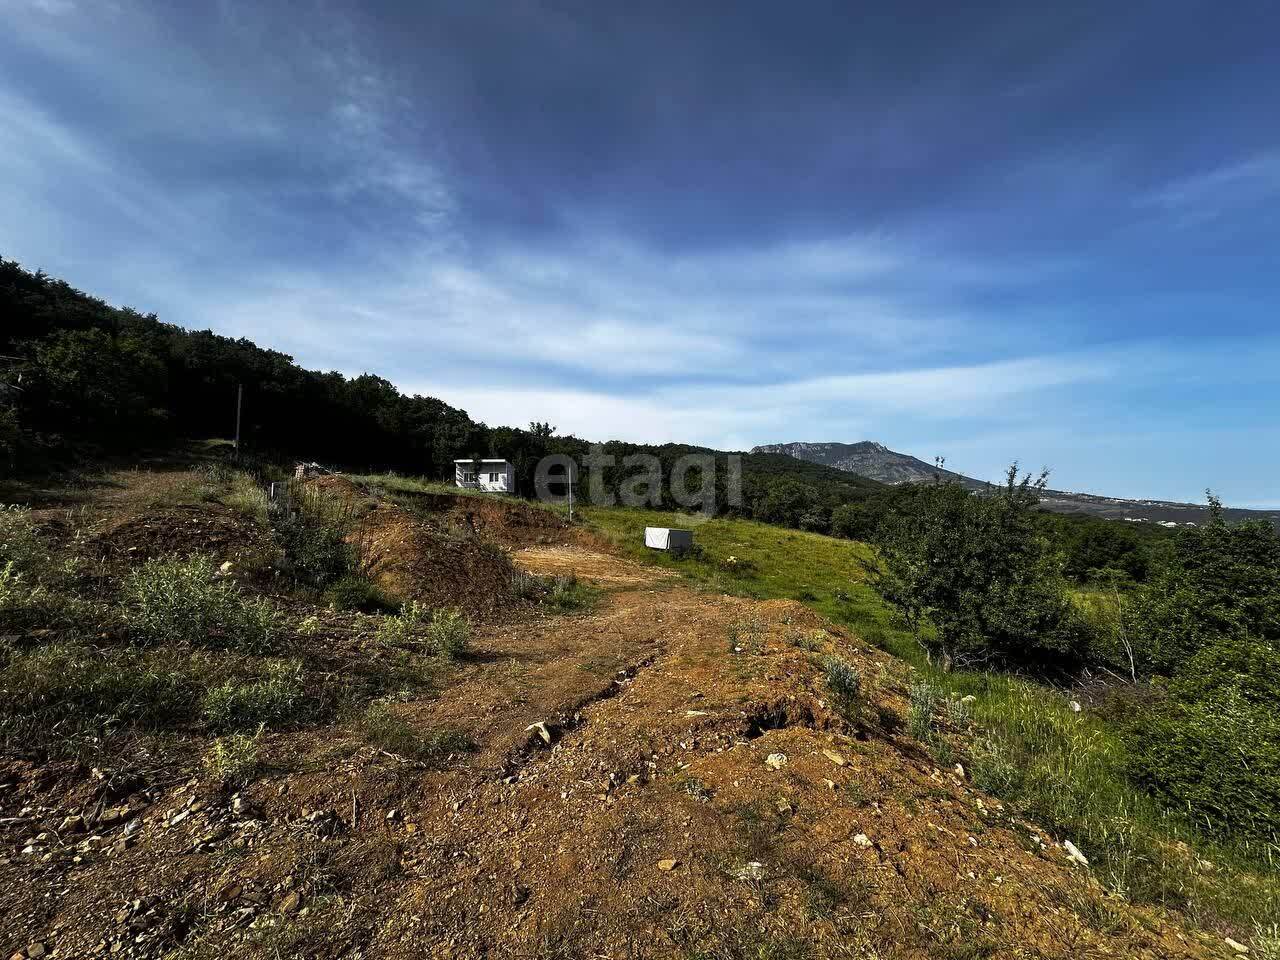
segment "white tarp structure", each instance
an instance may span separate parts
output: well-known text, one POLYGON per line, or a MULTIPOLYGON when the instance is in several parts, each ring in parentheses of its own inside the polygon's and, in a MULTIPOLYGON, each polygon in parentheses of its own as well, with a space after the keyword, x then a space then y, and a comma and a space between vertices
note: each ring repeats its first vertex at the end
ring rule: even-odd
POLYGON ((686 552, 692 548, 693 542, 693 535, 691 530, 671 528, 645 527, 645 545, 650 548, 669 551, 678 554, 686 552))

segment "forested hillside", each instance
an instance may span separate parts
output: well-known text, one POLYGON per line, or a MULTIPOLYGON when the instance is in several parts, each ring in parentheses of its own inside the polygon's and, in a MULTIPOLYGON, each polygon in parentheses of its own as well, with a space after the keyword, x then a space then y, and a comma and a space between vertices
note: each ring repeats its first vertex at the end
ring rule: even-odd
MULTIPOLYGON (((549 424, 530 424, 528 429, 482 424, 438 398, 404 395, 389 381, 368 373, 353 377, 301 368, 291 357, 252 342, 184 328, 132 309, 114 307, 44 274, 27 272, 17 262, 0 260, 0 352, 8 356, 0 381, 21 389, 0 391, 0 455, 12 470, 70 454, 108 454, 167 444, 181 438, 229 437, 234 430, 237 387, 244 388, 242 435, 246 449, 261 455, 289 455, 367 471, 394 469, 439 479, 452 477, 454 457, 502 455, 515 463, 519 492, 532 495, 537 460, 552 452, 584 457, 592 444, 577 437, 559 437, 549 424)), ((788 525, 828 530, 837 507, 861 501, 880 487, 879 483, 780 455, 743 455, 742 503, 734 507, 727 495, 727 463, 722 454, 717 462, 716 503, 722 510, 788 525)), ((680 456, 718 452, 684 445, 651 446, 616 442, 604 443, 602 452, 617 458, 618 467, 605 471, 606 487, 615 491, 629 472, 622 458, 641 452, 659 457, 666 477, 680 456)), ((663 487, 655 506, 675 507, 669 488, 663 487)), ((701 488, 701 477, 691 476, 689 486, 701 488)))

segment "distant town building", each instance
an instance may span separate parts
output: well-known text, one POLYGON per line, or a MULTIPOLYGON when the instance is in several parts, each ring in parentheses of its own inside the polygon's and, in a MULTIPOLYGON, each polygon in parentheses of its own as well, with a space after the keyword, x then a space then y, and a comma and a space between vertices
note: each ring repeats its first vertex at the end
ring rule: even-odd
POLYGON ((455 481, 457 487, 500 493, 515 493, 515 478, 514 467, 509 461, 499 458, 489 459, 455 459, 455 481))

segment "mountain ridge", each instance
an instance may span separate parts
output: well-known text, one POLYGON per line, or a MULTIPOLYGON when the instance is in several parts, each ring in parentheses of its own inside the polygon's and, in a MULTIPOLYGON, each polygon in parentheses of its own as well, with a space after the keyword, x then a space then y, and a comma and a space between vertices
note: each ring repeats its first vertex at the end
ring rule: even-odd
MULTIPOLYGON (((831 467, 891 485, 926 482, 938 476, 954 481, 974 490, 990 488, 993 484, 924 461, 911 455, 892 450, 878 441, 865 440, 853 443, 829 441, 798 441, 757 445, 750 452, 781 454, 831 467)), ((1041 496, 1041 508, 1055 512, 1085 514, 1108 519, 1158 523, 1166 526, 1195 524, 1207 517, 1208 509, 1206 505, 1150 499, 1129 499, 1077 492, 1046 489, 1041 496)), ((1266 519, 1280 524, 1280 510, 1225 508, 1224 513, 1231 519, 1266 519)))

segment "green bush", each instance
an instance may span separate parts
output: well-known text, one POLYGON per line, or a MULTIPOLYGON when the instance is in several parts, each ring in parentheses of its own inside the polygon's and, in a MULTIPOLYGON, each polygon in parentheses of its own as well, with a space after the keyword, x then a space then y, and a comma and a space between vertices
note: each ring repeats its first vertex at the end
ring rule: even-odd
POLYGON ((324 600, 335 610, 374 613, 394 612, 396 608, 394 603, 370 581, 360 576, 350 575, 341 578, 324 592, 324 600))
POLYGON ((292 516, 279 518, 274 529, 282 548, 283 556, 281 567, 284 573, 300 585, 321 589, 348 574, 354 566, 354 552, 345 539, 346 533, 341 527, 316 521, 301 512, 292 516))
POLYGON ((416 601, 411 601, 403 607, 399 615, 385 619, 379 631, 379 639, 386 644, 405 646, 424 646, 429 653, 449 659, 459 656, 467 650, 470 638, 470 626, 462 612, 456 609, 443 609, 430 611, 416 601))
POLYGON ((203 556, 186 559, 166 558, 151 560, 131 573, 125 584, 124 595, 128 604, 127 621, 134 634, 143 641, 153 643, 165 642, 260 651, 269 650, 277 631, 275 611, 267 601, 247 597, 232 579, 221 575, 213 561, 203 556))
POLYGON ((885 516, 876 529, 880 560, 872 574, 877 589, 917 631, 920 640, 948 666, 957 661, 983 662, 994 657, 1008 662, 1041 665, 1048 660, 1073 658, 1079 653, 1088 631, 1070 596, 1056 554, 1037 526, 1034 509, 1047 478, 1017 480, 1016 463, 1008 472, 1004 486, 992 492, 975 494, 955 482, 939 482, 922 486, 894 512, 885 516), (928 622, 936 629, 931 634, 920 629, 928 622))
POLYGON ((252 736, 237 733, 216 739, 212 744, 203 761, 205 768, 211 777, 229 786, 240 787, 249 782, 260 768, 260 748, 258 735, 252 736))
POLYGON ((911 683, 909 691, 909 710, 908 725, 911 735, 922 741, 930 740, 935 730, 935 712, 942 696, 939 688, 927 682, 911 683))
POLYGON ((1200 649, 1225 637, 1255 636, 1274 642, 1280 641, 1280 531, 1263 520, 1230 525, 1223 519, 1220 504, 1210 497, 1211 520, 1201 527, 1181 530, 1159 562, 1148 584, 1140 589, 1129 606, 1126 628, 1135 645, 1140 671, 1171 675, 1200 649))
POLYGON ((234 729, 262 726, 276 726, 296 721, 307 707, 300 661, 274 662, 268 666, 265 677, 247 682, 229 680, 207 691, 201 701, 201 711, 208 724, 217 729, 234 729))
POLYGON ((1258 639, 1222 637, 1199 651, 1176 674, 1157 703, 1131 723, 1126 735, 1133 777, 1217 836, 1275 842, 1280 840, 1280 689, 1275 682, 1280 646, 1258 639))
POLYGON ((826 685, 834 706, 839 713, 851 722, 858 722, 861 718, 864 705, 864 694, 861 674, 856 667, 842 658, 833 656, 828 658, 825 663, 826 685))
POLYGON ((448 659, 453 659, 465 653, 470 643, 470 624, 460 610, 453 609, 433 611, 425 632, 427 641, 433 653, 448 659))

